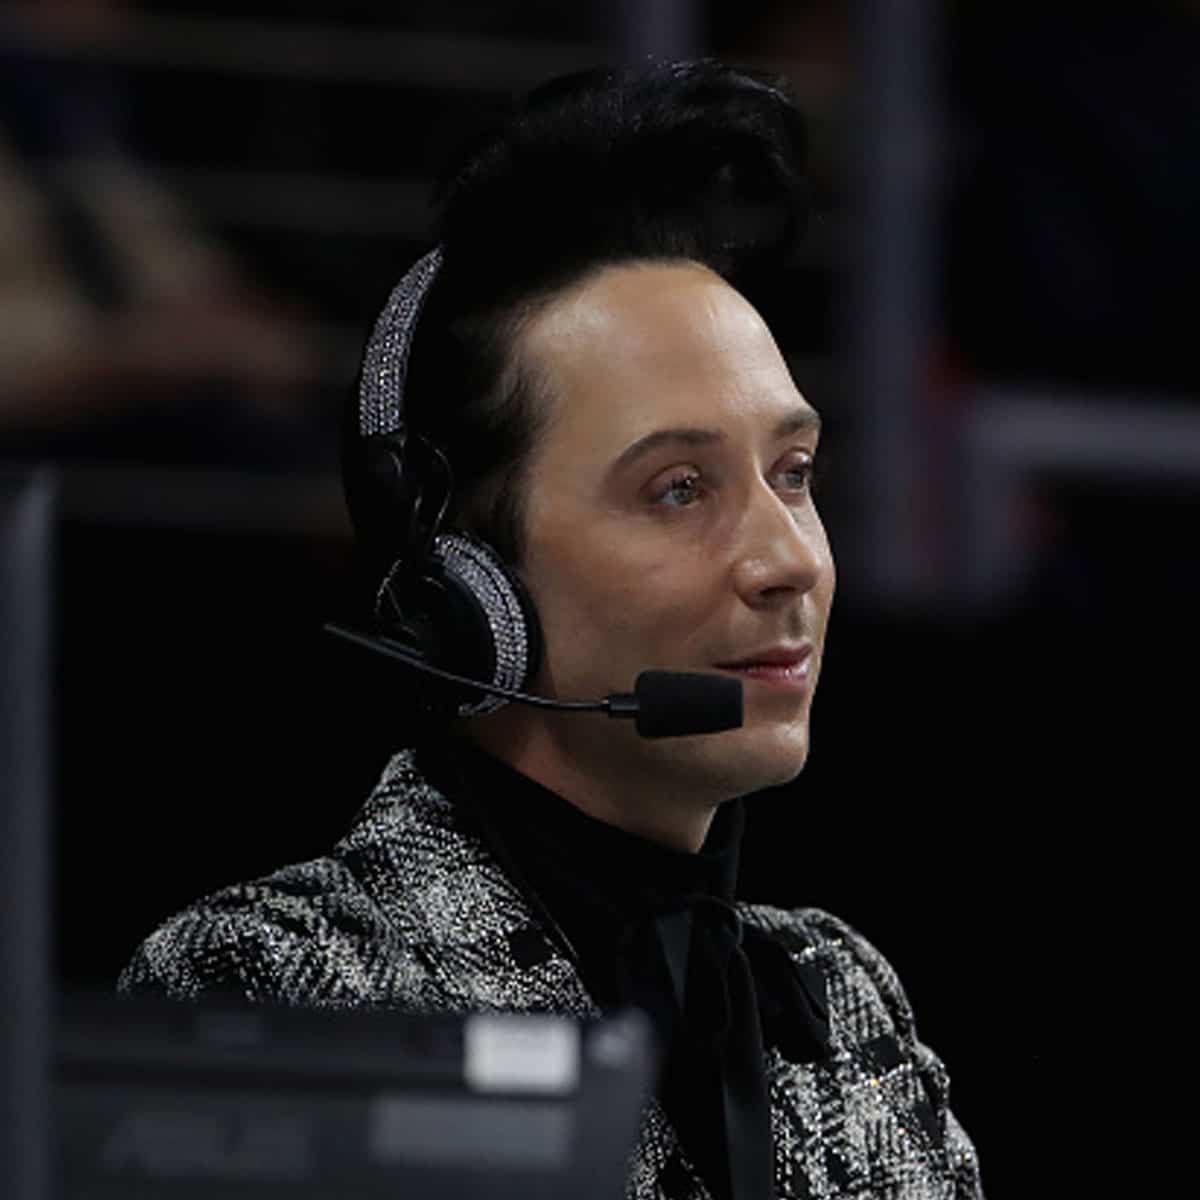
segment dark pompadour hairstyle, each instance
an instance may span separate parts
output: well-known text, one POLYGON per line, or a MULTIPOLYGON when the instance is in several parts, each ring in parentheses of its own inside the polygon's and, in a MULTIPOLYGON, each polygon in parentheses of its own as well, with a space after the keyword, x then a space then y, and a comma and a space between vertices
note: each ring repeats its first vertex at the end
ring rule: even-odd
POLYGON ((808 222, 803 169, 805 139, 801 116, 780 86, 756 75, 706 61, 656 65, 636 70, 588 72, 553 81, 532 92, 507 121, 471 146, 439 188, 440 217, 437 230, 445 261, 417 325, 405 397, 407 420, 446 452, 458 481, 451 521, 488 540, 505 559, 518 564, 522 554, 521 470, 540 427, 538 385, 513 351, 522 325, 565 288, 604 266, 630 261, 691 260, 707 265, 752 299, 790 257, 808 222))

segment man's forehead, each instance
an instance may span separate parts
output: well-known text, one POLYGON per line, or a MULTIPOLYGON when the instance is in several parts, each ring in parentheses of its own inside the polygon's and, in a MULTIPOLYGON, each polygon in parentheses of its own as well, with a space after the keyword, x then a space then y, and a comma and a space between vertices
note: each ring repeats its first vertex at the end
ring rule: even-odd
POLYGON ((567 369, 576 361, 590 363, 597 354, 612 362, 612 351, 619 347, 622 357, 648 367, 658 362, 670 365, 679 348, 748 336, 763 324, 757 312, 735 289, 704 265, 685 261, 639 261, 608 265, 586 275, 544 305, 526 324, 521 335, 526 349, 567 369))
POLYGON ((665 427, 704 428, 733 419, 749 419, 759 426, 790 422, 794 429, 813 426, 817 415, 795 388, 789 371, 763 319, 743 297, 712 272, 692 264, 641 264, 627 268, 613 268, 574 289, 549 307, 526 329, 526 362, 542 372, 550 394, 559 400, 557 417, 632 441, 665 427))

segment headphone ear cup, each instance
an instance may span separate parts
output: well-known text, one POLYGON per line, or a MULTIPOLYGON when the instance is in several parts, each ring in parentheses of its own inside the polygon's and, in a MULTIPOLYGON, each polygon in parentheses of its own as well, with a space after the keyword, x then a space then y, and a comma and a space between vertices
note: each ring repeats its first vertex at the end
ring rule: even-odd
MULTIPOLYGON (((543 647, 541 629, 533 601, 521 580, 486 542, 457 532, 436 537, 432 553, 440 571, 445 603, 435 618, 435 636, 445 657, 438 665, 510 690, 528 690, 539 669, 543 647), (436 619, 444 613, 446 624, 436 619)), ((459 715, 473 715, 495 710, 506 702, 500 697, 486 696, 459 705, 459 715)))
MULTIPOLYGON (((536 675, 542 656, 542 633, 534 604, 521 580, 485 542, 457 533, 436 536, 425 572, 417 574, 405 569, 404 562, 396 562, 378 591, 375 616, 381 627, 411 646, 432 666, 511 690, 526 690, 536 675)), ((461 717, 497 710, 505 700, 448 685, 444 703, 461 717)))

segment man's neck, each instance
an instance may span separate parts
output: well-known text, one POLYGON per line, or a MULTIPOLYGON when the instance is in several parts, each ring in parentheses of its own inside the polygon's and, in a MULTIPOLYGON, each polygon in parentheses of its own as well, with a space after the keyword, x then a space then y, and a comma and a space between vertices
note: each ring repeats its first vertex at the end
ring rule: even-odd
POLYGON ((696 853, 705 840, 719 801, 703 804, 692 791, 682 795, 678 785, 640 773, 636 776, 615 769, 619 755, 609 755, 609 762, 586 761, 566 751, 545 723, 525 720, 523 715, 505 710, 469 723, 463 732, 481 749, 542 786, 546 787, 591 817, 672 849, 696 853))

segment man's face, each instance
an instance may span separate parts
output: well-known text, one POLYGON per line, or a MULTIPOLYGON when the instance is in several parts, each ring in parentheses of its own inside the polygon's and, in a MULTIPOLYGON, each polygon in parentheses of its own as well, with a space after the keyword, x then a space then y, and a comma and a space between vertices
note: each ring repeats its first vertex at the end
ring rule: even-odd
POLYGON ((815 412, 799 394, 768 329, 744 297, 702 266, 681 264, 632 264, 606 269, 558 298, 526 327, 519 350, 546 385, 550 419, 532 454, 526 477, 526 551, 521 570, 542 618, 546 651, 537 689, 559 698, 589 698, 629 689, 645 668, 732 673, 744 683, 745 724, 724 733, 645 742, 624 722, 527 712, 529 720, 548 721, 557 750, 593 774, 695 789, 699 798, 730 796, 786 781, 799 773, 807 755, 809 714, 834 586, 833 559, 808 486, 818 433, 815 412))

